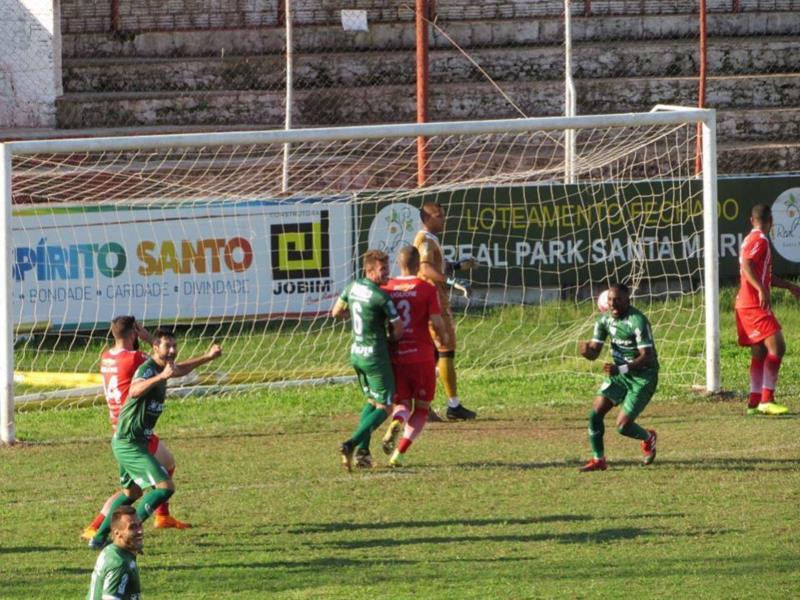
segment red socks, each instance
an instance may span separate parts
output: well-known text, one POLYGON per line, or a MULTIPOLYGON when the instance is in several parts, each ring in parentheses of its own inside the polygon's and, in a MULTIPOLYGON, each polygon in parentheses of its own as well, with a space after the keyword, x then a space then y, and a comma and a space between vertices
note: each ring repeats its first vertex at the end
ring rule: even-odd
POLYGON ((405 453, 412 443, 421 433, 425 426, 429 412, 428 408, 416 408, 407 420, 404 432, 403 437, 398 444, 397 448, 400 454, 405 453))
POLYGON ((763 381, 761 403, 766 403, 774 401, 774 392, 778 378, 778 374, 781 364, 781 357, 772 354, 768 354, 763 365, 763 381))
POLYGON ((752 356, 750 366, 750 392, 748 404, 748 408, 755 408, 761 402, 762 394, 762 389, 764 369, 764 360, 753 357, 752 356))

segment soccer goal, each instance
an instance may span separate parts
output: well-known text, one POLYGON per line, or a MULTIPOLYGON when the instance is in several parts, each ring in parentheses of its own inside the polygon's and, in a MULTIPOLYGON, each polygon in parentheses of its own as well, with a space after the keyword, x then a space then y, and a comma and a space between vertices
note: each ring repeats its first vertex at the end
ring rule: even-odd
POLYGON ((7 260, 2 262, 1 322, 2 440, 15 440, 15 406, 64 406, 101 397, 97 356, 108 343, 108 324, 115 315, 132 314, 149 327, 160 325, 177 329, 182 357, 204 350, 212 340, 223 344, 224 358, 170 389, 177 394, 227 393, 255 387, 333 381, 348 377, 348 323, 334 323, 327 314, 337 294, 360 270, 359 257, 368 248, 381 248, 393 256, 420 228, 418 210, 423 202, 439 202, 448 214, 442 244, 449 260, 475 258, 479 267, 464 274, 473 291, 471 298, 453 296, 459 340, 457 363, 462 374, 510 375, 556 382, 597 376, 577 357, 577 340, 588 338, 596 314, 595 297, 613 281, 625 281, 633 290, 633 302, 647 313, 653 325, 665 382, 719 390, 717 227, 714 111, 672 108, 651 113, 320 129, 13 142, 0 146, 3 227, 7 260), (418 188, 418 140, 424 140, 426 185, 418 188), (702 175, 695 171, 696 145, 702 132, 702 175))

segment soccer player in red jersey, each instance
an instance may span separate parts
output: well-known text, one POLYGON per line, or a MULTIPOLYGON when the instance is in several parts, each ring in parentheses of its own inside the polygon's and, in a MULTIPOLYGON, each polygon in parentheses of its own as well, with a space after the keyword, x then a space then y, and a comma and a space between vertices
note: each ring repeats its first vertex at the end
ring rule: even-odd
MULTIPOLYGON (((145 328, 138 323, 133 316, 118 316, 112 320, 111 331, 115 341, 114 347, 101 353, 101 370, 105 395, 112 429, 116 430, 119 414, 128 397, 132 379, 138 367, 148 359, 149 355, 138 350, 138 342, 140 338, 148 343, 152 343, 151 337, 145 328)), ((175 461, 173 455, 162 441, 154 433, 149 441, 148 450, 168 472, 171 477, 175 470, 175 461)), ((191 526, 175 518, 170 513, 168 503, 164 503, 156 509, 154 525, 157 528, 171 528, 184 529, 191 526)), ((83 531, 81 538, 87 540, 92 539, 105 518, 114 500, 122 492, 117 492, 106 500, 101 510, 92 522, 83 531)))
POLYGON ((390 355, 395 378, 396 389, 392 421, 383 439, 383 451, 391 455, 390 466, 400 466, 403 456, 424 428, 436 388, 436 362, 435 345, 430 333, 429 322, 439 338, 447 341, 447 331, 442 316, 436 288, 416 276, 420 266, 420 253, 414 246, 406 246, 399 251, 397 260, 402 275, 392 279, 382 287, 393 300, 404 326, 404 333, 397 343, 390 345, 390 355), (403 438, 396 443, 404 424, 403 438))
POLYGON ((800 298, 800 287, 772 275, 772 257, 768 235, 772 227, 773 221, 770 206, 759 204, 752 208, 751 219, 753 229, 745 238, 739 251, 740 273, 740 286, 736 299, 735 308, 739 345, 751 347, 750 380, 750 391, 747 414, 781 415, 789 411, 786 407, 774 401, 774 392, 782 359, 786 349, 781 327, 771 309, 770 290, 772 286, 786 289, 796 297, 800 298))

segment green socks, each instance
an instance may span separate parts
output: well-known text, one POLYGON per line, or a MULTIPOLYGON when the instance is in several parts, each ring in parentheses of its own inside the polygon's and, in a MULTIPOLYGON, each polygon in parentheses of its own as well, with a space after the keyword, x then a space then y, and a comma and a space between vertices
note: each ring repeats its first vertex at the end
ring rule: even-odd
POLYGON ((618 432, 624 436, 644 441, 646 441, 649 437, 649 432, 634 422, 630 422, 622 427, 618 428, 618 432))
POLYGON ((594 458, 604 458, 604 443, 603 439, 605 430, 603 417, 593 410, 590 414, 589 421, 588 435, 594 458))
MULTIPOLYGON (((375 410, 375 406, 371 403, 367 402, 362 409, 358 427, 350 439, 355 441, 357 433, 375 410)), ((358 444, 357 449, 369 452, 370 437, 368 435, 367 439, 358 444)))
POLYGON ((370 404, 368 410, 366 405, 362 411, 361 419, 358 427, 352 435, 351 440, 357 447, 368 451, 372 432, 376 430, 384 421, 388 416, 386 412, 370 404))
POLYGON ((166 488, 154 488, 144 496, 137 509, 137 515, 142 522, 151 516, 158 506, 169 500, 169 498, 173 495, 174 491, 166 488))
POLYGON ((132 503, 128 496, 123 493, 118 496, 112 503, 106 516, 102 524, 95 535, 94 539, 102 541, 106 539, 110 532, 112 515, 116 509, 123 505, 128 505, 132 503))

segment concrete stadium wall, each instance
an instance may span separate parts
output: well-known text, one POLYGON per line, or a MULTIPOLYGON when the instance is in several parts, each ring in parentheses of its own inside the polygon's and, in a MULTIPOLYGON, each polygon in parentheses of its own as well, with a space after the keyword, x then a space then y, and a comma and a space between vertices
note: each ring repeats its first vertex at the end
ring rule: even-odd
POLYGON ((0 0, 0 127, 53 127, 56 122, 56 98, 62 94, 60 14, 58 0, 0 0))

